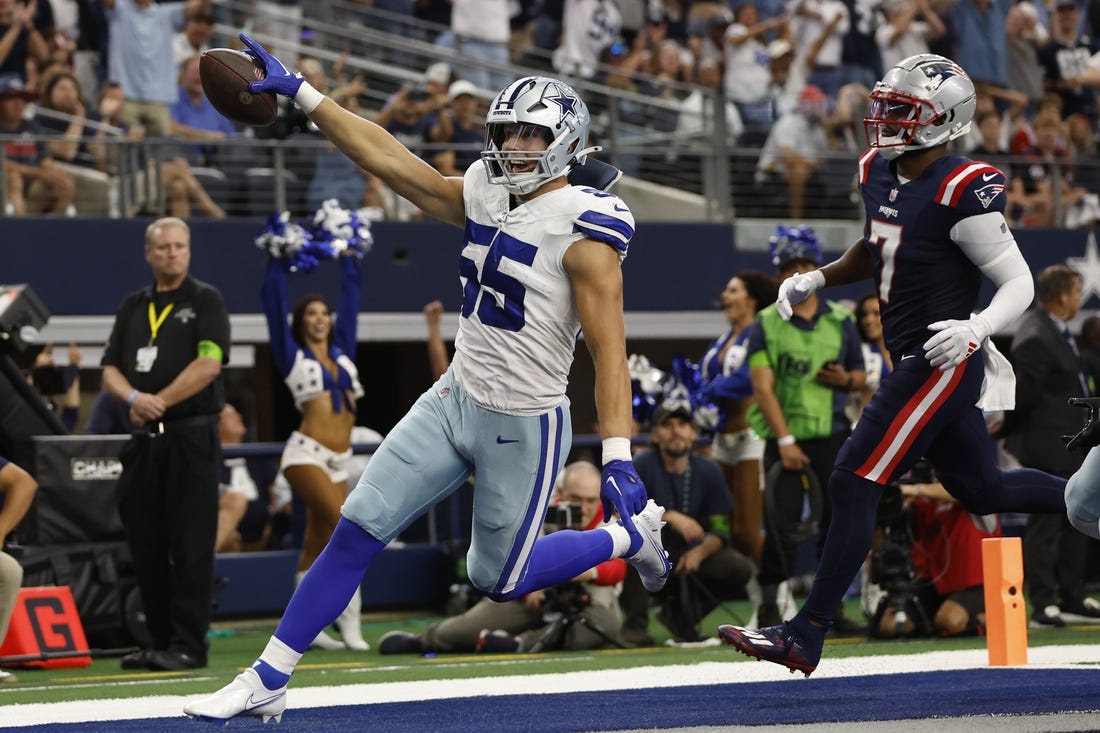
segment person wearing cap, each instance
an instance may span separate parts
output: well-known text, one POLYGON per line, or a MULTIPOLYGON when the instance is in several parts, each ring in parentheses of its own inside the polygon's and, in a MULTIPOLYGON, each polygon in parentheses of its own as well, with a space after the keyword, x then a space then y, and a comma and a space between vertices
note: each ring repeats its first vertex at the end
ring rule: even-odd
POLYGON ((823 152, 829 148, 828 135, 823 124, 828 112, 828 100, 823 91, 812 85, 806 85, 800 93, 797 107, 782 114, 768 132, 757 163, 758 181, 782 181, 786 187, 786 196, 789 216, 795 219, 802 218, 808 189, 814 183, 824 163, 823 152))
MULTIPOLYGON (((774 303, 763 310, 749 328, 746 351, 755 402, 749 409, 748 422, 757 434, 766 439, 764 466, 766 474, 777 464, 782 464, 782 471, 797 474, 810 471, 820 488, 826 486, 837 455, 851 430, 846 408, 851 394, 862 389, 866 379, 860 336, 851 312, 835 302, 816 297, 803 301, 789 322, 782 319, 774 303)), ((798 546, 783 543, 780 525, 799 523, 805 496, 803 481, 785 481, 781 475, 775 483, 776 496, 770 502, 766 496, 764 512, 765 536, 759 579, 764 597, 756 615, 760 626, 775 625, 784 620, 780 584, 794 574, 798 546)), ((780 225, 768 244, 779 279, 816 269, 822 261, 821 249, 814 231, 805 226, 788 227, 780 225)), ((829 503, 825 503, 820 528, 822 538, 828 527, 829 503)), ((839 631, 852 631, 838 618, 839 631)))
POLYGON ((434 155, 432 165, 445 175, 461 176, 473 164, 479 161, 479 153, 484 141, 484 122, 478 117, 480 92, 475 85, 465 80, 458 80, 450 84, 448 91, 448 106, 439 113, 429 133, 430 142, 452 146, 434 155))
MULTIPOLYGON (((670 398, 657 407, 651 421, 651 447, 635 456, 635 465, 651 496, 666 507, 662 540, 673 566, 672 574, 664 589, 654 596, 662 603, 656 617, 670 632, 675 642, 699 642, 706 638, 698 629, 698 623, 722 601, 744 594, 746 584, 756 571, 753 561, 731 546, 730 515, 734 508, 720 468, 714 461, 693 451, 698 433, 690 403, 670 398)), ((625 615, 623 641, 642 646, 647 641, 648 597, 636 572, 629 570, 620 600, 625 615)))
POLYGON ((39 96, 25 87, 23 80, 15 74, 2 74, 0 78, 0 136, 11 136, 4 144, 8 199, 4 203, 5 213, 19 216, 44 213, 61 215, 74 213, 72 206, 75 195, 75 184, 71 175, 55 163, 48 150, 46 142, 14 138, 24 135, 41 135, 48 132, 37 121, 25 119, 26 104, 39 96))

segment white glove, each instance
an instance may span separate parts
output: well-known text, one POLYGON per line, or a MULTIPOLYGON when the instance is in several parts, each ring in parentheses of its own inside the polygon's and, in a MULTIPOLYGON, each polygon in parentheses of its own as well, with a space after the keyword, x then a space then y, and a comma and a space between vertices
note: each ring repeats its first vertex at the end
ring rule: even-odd
POLYGON ((789 321, 793 313, 792 306, 805 300, 812 293, 825 285, 823 274, 818 270, 814 270, 808 273, 791 275, 780 284, 776 305, 778 313, 784 321, 789 321))
POLYGON ((991 335, 991 328, 986 320, 977 314, 966 320, 946 320, 933 323, 928 326, 929 330, 937 332, 923 344, 926 358, 932 366, 938 366, 942 372, 959 365, 967 358, 981 347, 982 342, 991 335))

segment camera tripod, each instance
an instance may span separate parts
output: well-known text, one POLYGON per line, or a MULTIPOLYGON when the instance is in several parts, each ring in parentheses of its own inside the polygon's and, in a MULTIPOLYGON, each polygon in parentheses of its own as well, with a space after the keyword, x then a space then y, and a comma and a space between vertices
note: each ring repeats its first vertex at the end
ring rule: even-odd
POLYGON ((554 639, 559 638, 559 634, 565 634, 572 625, 579 624, 585 627, 600 637, 607 643, 623 650, 627 647, 616 637, 610 634, 598 624, 583 614, 583 609, 571 605, 560 613, 544 630, 536 641, 528 651, 530 653, 537 653, 543 651, 554 639))

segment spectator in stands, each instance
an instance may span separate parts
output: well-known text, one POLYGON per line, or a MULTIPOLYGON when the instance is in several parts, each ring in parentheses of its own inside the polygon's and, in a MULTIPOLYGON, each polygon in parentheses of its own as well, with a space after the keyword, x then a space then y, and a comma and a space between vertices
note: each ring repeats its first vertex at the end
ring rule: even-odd
POLYGON ((882 638, 911 635, 919 631, 914 618, 918 613, 931 623, 930 631, 940 637, 984 634, 985 622, 984 593, 981 546, 982 540, 1002 536, 998 514, 983 516, 968 513, 938 482, 901 482, 900 491, 904 498, 902 521, 907 517, 912 533, 911 558, 914 576, 921 589, 916 597, 919 608, 900 609, 888 603, 889 597, 883 594, 882 603, 887 603, 873 614, 880 623, 871 633, 882 638), (899 611, 904 611, 905 627, 898 629, 899 611))
MULTIPOLYGON (((4 202, 6 214, 20 216, 28 214, 48 213, 58 215, 74 215, 75 185, 72 176, 57 165, 51 156, 45 143, 18 139, 10 139, 4 143, 8 201, 4 202)), ((0 75, 0 136, 40 135, 45 131, 35 122, 25 118, 27 102, 37 98, 36 94, 28 90, 19 76, 12 74, 0 75)))
POLYGON ((823 155, 830 143, 822 123, 827 117, 827 99, 823 91, 813 85, 807 85, 800 94, 798 107, 782 115, 771 128, 761 151, 757 166, 758 180, 779 179, 785 183, 788 203, 788 215, 794 219, 802 218, 807 192, 811 182, 823 166, 823 155))
MULTIPOLYGON (((683 104, 689 93, 687 85, 694 80, 694 64, 692 54, 677 41, 666 39, 659 44, 643 69, 644 74, 636 81, 637 92, 658 102, 646 106, 646 128, 664 132, 676 131, 683 104)), ((721 72, 718 60, 700 61, 701 66, 705 64, 709 69, 711 83, 715 74, 721 72)))
MULTIPOLYGON (((744 594, 746 584, 755 574, 754 562, 730 545, 730 515, 734 507, 721 471, 716 462, 693 451, 698 434, 690 404, 669 399, 654 412, 651 429, 652 448, 635 456, 635 464, 651 498, 666 507, 662 540, 673 566, 670 581, 657 596, 663 603, 656 616, 678 642, 697 642, 707 638, 698 631, 698 623, 721 602, 744 594)), ((629 569, 620 601, 626 618, 624 625, 645 632, 648 598, 636 572, 629 569), (642 623, 630 625, 634 618, 642 623)))
MULTIPOLYGON (((713 136, 713 100, 722 99, 722 68, 718 60, 711 61, 699 61, 695 71, 695 83, 690 92, 681 100, 675 128, 675 142, 681 143, 702 137, 713 136)), ((726 100, 724 111, 728 146, 734 146, 745 128, 737 106, 726 100)))
POLYGON ((1005 22, 1006 36, 1006 71, 1008 86, 1026 96, 1030 105, 1036 105, 1041 100, 1044 89, 1044 71, 1039 59, 1039 49, 1047 43, 1049 38, 1046 28, 1039 22, 1036 7, 1030 0, 1024 0, 1013 5, 1009 11, 1005 22))
POLYGON ((928 41, 936 39, 945 34, 946 28, 938 15, 929 5, 929 0, 887 0, 882 5, 885 21, 878 26, 875 36, 879 49, 882 63, 885 68, 891 68, 900 61, 913 55, 929 53, 928 41))
POLYGON ((848 33, 844 35, 842 56, 843 64, 843 76, 847 83, 856 83, 871 89, 882 76, 884 71, 875 34, 881 20, 881 0, 847 0, 850 18, 848 33))
POLYGON ((447 347, 443 339, 441 329, 441 321, 444 310, 442 301, 436 300, 424 305, 423 310, 428 333, 426 341, 431 372, 433 382, 439 378, 446 370, 450 363, 447 347))
POLYGON ((26 83, 28 62, 45 63, 49 58, 49 47, 40 26, 35 23, 39 2, 48 2, 48 0, 30 0, 30 2, 19 2, 15 0, 0 0, 0 75, 14 74, 26 83))
MULTIPOLYGON (((510 62, 509 43, 511 35, 509 19, 511 14, 507 0, 452 0, 451 28, 436 39, 436 46, 455 50, 459 54, 496 65, 507 66, 510 62)), ((513 80, 508 70, 491 70, 483 66, 456 65, 455 72, 459 78, 465 79, 484 89, 501 89, 513 80)))
POLYGON ((712 453, 724 475, 734 507, 731 517, 731 540, 735 548, 759 565, 762 542, 762 461, 765 442, 748 426, 747 413, 752 400, 752 387, 746 359, 746 344, 748 329, 760 310, 776 301, 778 283, 771 276, 752 270, 743 270, 728 281, 719 298, 729 328, 712 343, 700 361, 700 374, 705 383, 703 395, 718 406, 720 416, 725 416, 712 443, 712 453))
POLYGON ((850 27, 849 9, 842 0, 797 0, 791 4, 791 39, 798 55, 806 57, 807 81, 821 89, 828 97, 834 98, 845 81, 841 64, 844 38, 850 27))
POLYGON ((967 72, 979 89, 986 85, 1006 88, 1008 84, 1007 69, 1007 39, 1005 29, 1006 18, 1013 0, 957 0, 950 8, 950 18, 956 41, 956 51, 953 57, 956 63, 967 72))
MULTIPOLYGON (((529 650, 543 638, 551 622, 545 615, 556 612, 574 613, 600 628, 614 640, 619 636, 620 623, 617 599, 627 565, 620 557, 600 563, 567 583, 530 593, 519 599, 497 603, 485 597, 466 612, 432 625, 422 635, 399 631, 386 632, 379 640, 378 646, 380 654, 417 654, 431 652, 521 652, 529 650)), ((600 471, 593 463, 576 461, 566 465, 558 477, 554 502, 579 507, 570 527, 549 526, 550 530, 570 529, 583 530, 599 526, 603 519, 600 497, 600 471)), ((571 619, 557 638, 542 641, 541 648, 577 650, 601 648, 607 640, 586 623, 571 619)))
POLYGON ((1075 114, 1068 117, 1065 121, 1068 151, 1073 162, 1075 183, 1091 193, 1100 192, 1100 157, 1097 147, 1096 133, 1089 118, 1081 114, 1075 114))
MULTIPOLYGON (((37 483, 24 469, 0 456, 0 493, 3 497, 0 507, 0 645, 2 645, 8 629, 22 581, 22 568, 16 559, 4 551, 6 538, 21 521, 31 506, 38 487, 37 483)), ((0 683, 12 683, 18 681, 14 674, 0 670, 0 683)))
POLYGON ((1082 33, 1079 27, 1081 16, 1076 0, 1057 0, 1049 32, 1049 41, 1039 52, 1039 60, 1043 67, 1046 90, 1056 91, 1062 98, 1062 116, 1081 113, 1091 116, 1095 114, 1095 86, 1100 86, 1100 79, 1092 78, 1086 72, 1093 53, 1090 37, 1082 33))
POLYGON ((832 113, 825 123, 830 142, 830 147, 858 154, 866 150, 866 137, 863 122, 870 105, 870 89, 858 82, 851 82, 840 88, 832 113))
MULTIPOLYGON (((187 141, 220 143, 237 133, 233 123, 214 109, 203 89, 199 69, 201 56, 193 55, 184 61, 179 69, 178 98, 170 107, 170 133, 187 141)), ((217 158, 219 148, 213 145, 196 145, 183 148, 183 155, 192 165, 205 166, 213 164, 217 158)))
POLYGON ((191 57, 199 55, 210 48, 210 43, 213 33, 214 17, 207 13, 199 12, 187 16, 183 30, 174 35, 172 43, 172 52, 174 65, 178 68, 191 57))
POLYGON ((1018 203, 1020 219, 1024 226, 1053 226, 1066 224, 1057 220, 1058 206, 1067 211, 1084 200, 1089 192, 1074 183, 1072 166, 1065 143, 1064 124, 1054 112, 1044 112, 1037 116, 1033 124, 1036 137, 1036 145, 1024 151, 1026 158, 1024 162, 1014 167, 1011 183, 1011 191, 1014 201, 1018 203))
POLYGON ((459 80, 451 84, 448 93, 449 105, 438 114, 429 134, 431 141, 455 146, 435 154, 431 162, 444 176, 462 176, 471 165, 480 161, 480 152, 484 145, 484 122, 480 112, 479 90, 469 81, 459 80))
POLYGON ((49 152, 55 160, 96 169, 102 169, 102 162, 97 154, 102 154, 102 147, 97 149, 89 145, 89 141, 83 138, 94 136, 94 131, 86 125, 88 118, 76 77, 68 70, 55 73, 45 81, 39 109, 51 112, 61 113, 60 115, 36 114, 36 122, 46 131, 57 134, 59 138, 48 143, 49 152))
MULTIPOLYGON (((255 478, 250 471, 247 458, 241 456, 223 459, 219 479, 219 493, 215 552, 239 552, 244 546, 240 526, 249 509, 249 504, 260 501, 260 492, 255 478)), ((242 443, 246 433, 244 421, 240 411, 228 401, 219 414, 218 431, 221 446, 236 446, 242 443)))
POLYGON ((121 84, 126 100, 121 118, 131 126, 141 124, 147 137, 160 137, 170 134, 169 106, 177 101, 177 80, 178 70, 171 53, 175 33, 183 29, 186 16, 209 13, 213 0, 188 0, 184 2, 155 3, 150 0, 102 0, 109 23, 109 78, 121 84))
POLYGON ((72 56, 72 69, 84 94, 84 104, 89 107, 95 107, 102 85, 106 82, 107 57, 106 59, 108 27, 105 10, 101 3, 81 0, 77 3, 78 19, 78 33, 75 50, 72 56))
POLYGON ((724 57, 724 88, 726 97, 737 105, 743 121, 749 126, 764 131, 770 126, 774 119, 769 87, 771 82, 771 56, 768 52, 768 35, 773 33, 789 42, 789 25, 785 15, 760 22, 757 6, 752 2, 743 2, 735 9, 734 20, 725 30, 726 51, 724 57))
MULTIPOLYGON (((1065 265, 1052 265, 1037 273, 1035 287, 1037 306, 1022 316, 1013 337, 1011 354, 1016 378, 1016 405, 1004 447, 1026 467, 1068 478, 1081 468, 1084 452, 1066 450, 1060 435, 1073 435, 1080 424, 1079 408, 1067 403, 1071 397, 1090 397, 1093 393, 1068 324, 1079 314, 1082 302, 1082 275, 1065 265)), ((1088 538, 1072 527, 1065 513, 1057 514, 1030 514, 1023 540, 1025 570, 1033 627, 1064 627, 1063 615, 1068 613, 1094 620, 1100 618, 1100 604, 1086 596, 1084 585, 1088 538)))
POLYGON ((552 57, 553 68, 559 74, 567 78, 578 78, 588 79, 594 76, 599 58, 603 49, 621 40, 621 14, 616 3, 611 0, 565 0, 561 40, 552 57))

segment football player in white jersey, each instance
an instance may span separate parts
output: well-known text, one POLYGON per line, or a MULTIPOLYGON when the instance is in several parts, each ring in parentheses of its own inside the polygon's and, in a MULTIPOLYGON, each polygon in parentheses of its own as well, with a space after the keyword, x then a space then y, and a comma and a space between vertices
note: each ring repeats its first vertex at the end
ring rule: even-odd
POLYGON ((332 142, 355 163, 433 217, 464 229, 465 244, 458 269, 464 296, 453 364, 384 439, 344 506, 332 538, 298 587, 273 637, 256 662, 221 690, 183 708, 192 717, 221 721, 240 714, 279 719, 284 709, 287 681, 311 640, 340 613, 361 581, 372 558, 418 516, 476 473, 471 544, 466 563, 471 582, 489 597, 502 602, 574 578, 602 561, 621 556, 636 567, 648 591, 659 591, 671 570, 659 536, 664 509, 648 499, 630 458, 631 394, 625 347, 621 265, 634 230, 633 216, 618 197, 595 188, 571 184, 568 175, 586 163, 589 112, 572 88, 554 79, 530 76, 512 83, 497 96, 488 113, 486 150, 462 177, 444 177, 377 125, 344 110, 289 70, 244 34, 240 37, 267 75, 252 85, 253 92, 273 92, 292 98, 332 142), (596 370, 595 397, 603 440, 602 494, 605 518, 617 511, 619 520, 590 531, 561 531, 540 537, 544 516, 571 441, 570 414, 565 389, 577 337, 582 330, 596 370))

